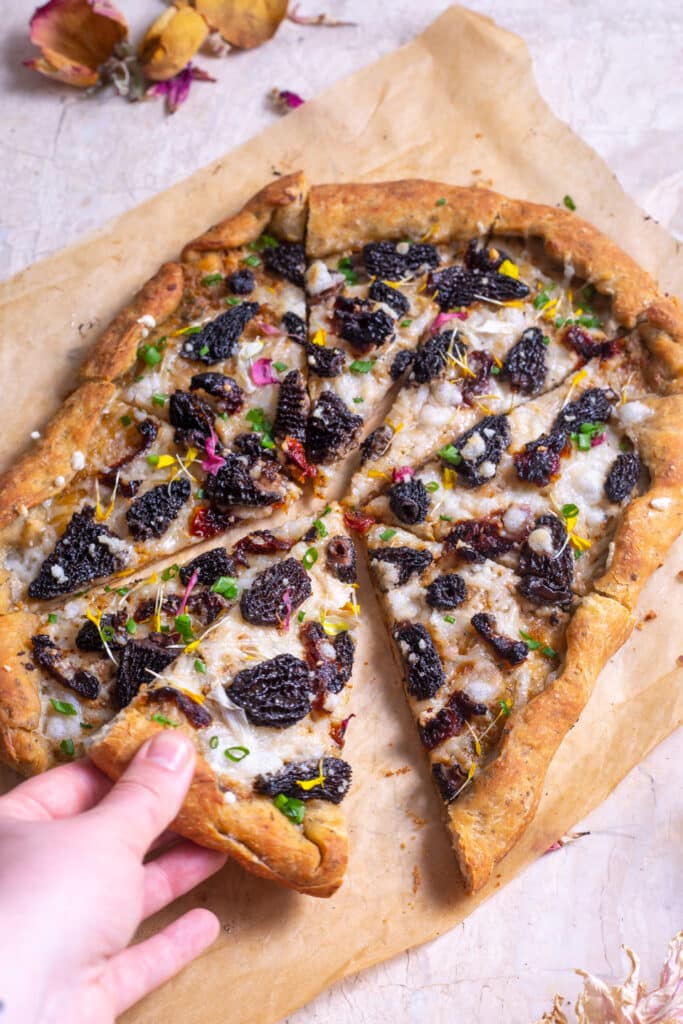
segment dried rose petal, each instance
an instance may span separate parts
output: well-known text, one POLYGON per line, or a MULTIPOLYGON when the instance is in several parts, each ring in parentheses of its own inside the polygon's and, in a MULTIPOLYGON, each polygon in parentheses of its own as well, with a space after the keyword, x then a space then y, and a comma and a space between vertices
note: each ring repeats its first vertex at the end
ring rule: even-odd
POLYGON ((443 325, 454 319, 457 319, 462 321, 467 320, 468 316, 467 311, 459 311, 461 312, 443 313, 445 312, 439 313, 431 325, 430 332, 433 336, 438 333, 443 325))
POLYGON ((255 361, 251 367, 251 374, 253 382, 257 387, 261 387, 277 383, 279 383, 279 379, 272 373, 272 360, 269 358, 262 358, 255 361))
POLYGON ((288 13, 287 18, 295 24, 310 26, 339 27, 353 26, 358 23, 336 19, 326 13, 322 13, 315 15, 304 15, 299 13, 299 4, 294 4, 288 13))
POLYGON ((415 472, 413 468, 408 466, 396 467, 392 472, 392 477, 395 482, 403 482, 407 479, 413 477, 415 472))
POLYGON ((168 81, 183 71, 205 40, 209 31, 206 22, 192 7, 169 7, 154 21, 145 34, 139 49, 139 55, 146 77, 153 81, 168 81))
POLYGON ((219 32, 223 39, 235 47, 246 49, 257 47, 272 37, 287 14, 288 0, 194 0, 194 7, 206 20, 211 29, 219 32))
POLYGON ((281 110, 285 112, 290 109, 295 109, 304 104, 305 100, 291 90, 280 90, 275 88, 271 91, 270 96, 274 104, 281 110))
POLYGON ((99 80, 99 67, 110 58, 115 48, 127 38, 128 26, 124 15, 107 0, 51 0, 35 11, 30 24, 30 40, 41 49, 41 57, 25 62, 27 66, 50 78, 81 88, 93 87, 99 80))
POLYGON ((195 570, 191 575, 182 598, 177 614, 181 615, 185 612, 188 600, 199 579, 199 573, 195 570))
POLYGON ((192 81, 198 81, 215 82, 216 80, 201 69, 190 64, 173 78, 163 82, 157 82, 146 91, 146 97, 166 97, 168 113, 175 113, 179 106, 187 99, 192 81))
POLYGON ((218 442, 218 437, 212 432, 205 442, 206 458, 202 461, 201 466, 203 470, 211 475, 215 475, 222 466, 224 466, 226 460, 216 452, 216 446, 218 442))

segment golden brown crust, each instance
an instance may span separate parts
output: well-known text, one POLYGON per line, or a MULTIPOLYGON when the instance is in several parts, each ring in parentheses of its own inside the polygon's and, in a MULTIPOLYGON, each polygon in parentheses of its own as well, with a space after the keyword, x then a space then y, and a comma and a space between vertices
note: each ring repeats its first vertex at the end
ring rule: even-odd
POLYGON ((618 601, 627 608, 632 610, 644 585, 655 570, 662 565, 669 549, 683 529, 683 394, 649 398, 641 404, 652 410, 652 414, 633 427, 631 431, 640 457, 650 476, 650 485, 644 495, 635 498, 627 506, 615 535, 613 553, 608 570, 594 583, 597 591, 618 601))
POLYGON ((683 370, 683 310, 679 302, 662 294, 651 276, 602 232, 567 210, 513 199, 476 187, 459 187, 416 179, 381 183, 312 186, 309 195, 309 212, 306 247, 310 257, 321 258, 346 250, 359 249, 368 241, 408 237, 436 244, 468 239, 491 232, 497 235, 541 239, 548 257, 591 282, 599 292, 611 298, 615 319, 626 328, 638 327, 641 338, 654 358, 647 368, 651 384, 658 390, 681 390, 683 370))
POLYGON ((609 657, 624 643, 633 626, 633 619, 620 604, 598 595, 591 595, 583 599, 568 628, 565 665, 562 674, 524 707, 510 716, 499 754, 448 809, 448 819, 458 863, 469 891, 477 891, 487 882, 495 866, 511 848, 532 819, 539 802, 547 769, 564 736, 578 718, 592 691, 596 678, 609 657))
POLYGON ((303 241, 306 217, 306 183, 302 172, 295 173, 276 179, 251 198, 238 213, 223 220, 186 245, 182 255, 182 259, 191 259, 194 254, 238 247, 256 240, 268 227, 281 239, 287 241, 303 241))
POLYGON ((40 733, 41 711, 41 700, 36 672, 28 672, 26 655, 30 649, 30 638, 39 630, 40 618, 32 613, 20 611, 0 618, 0 760, 23 775, 32 775, 46 770, 53 763, 48 740, 40 733))
POLYGON ((72 465, 72 458, 75 451, 87 452, 93 432, 99 424, 101 412, 116 394, 116 388, 108 382, 86 382, 69 396, 47 426, 43 435, 32 448, 0 477, 0 529, 10 523, 22 510, 31 508, 47 499, 72 479, 76 472, 72 465), (61 477, 64 483, 54 483, 61 477))
MULTIPOLYGON (((267 798, 255 797, 230 803, 226 801, 216 777, 198 751, 194 778, 181 810, 171 826, 178 833, 206 847, 227 853, 251 872, 302 893, 323 897, 332 895, 343 881, 348 855, 348 843, 343 814, 337 806, 321 801, 308 801, 302 829, 289 821, 267 798)), ((123 711, 91 744, 89 753, 94 763, 112 779, 119 777, 141 744, 163 726, 146 716, 144 701, 138 700, 123 711)), ((171 703, 158 703, 153 710, 179 723, 179 727, 195 739, 196 732, 184 721, 171 703)))
POLYGON ((136 361, 138 348, 148 329, 141 320, 145 317, 151 317, 156 324, 160 324, 175 312, 181 301, 183 294, 184 280, 182 268, 178 263, 170 262, 162 265, 159 270, 143 287, 126 307, 118 314, 99 338, 81 369, 81 379, 114 381, 136 361))

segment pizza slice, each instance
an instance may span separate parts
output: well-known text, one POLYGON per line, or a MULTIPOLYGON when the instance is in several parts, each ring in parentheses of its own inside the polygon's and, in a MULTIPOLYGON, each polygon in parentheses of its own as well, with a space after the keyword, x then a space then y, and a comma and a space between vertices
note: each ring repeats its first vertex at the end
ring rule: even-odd
POLYGON ((261 529, 243 537, 230 548, 212 546, 186 563, 168 565, 141 578, 129 577, 90 595, 71 598, 48 612, 18 611, 0 618, 0 652, 4 670, 0 682, 0 752, 5 763, 28 774, 87 753, 112 778, 118 777, 141 743, 159 728, 181 728, 193 738, 199 754, 195 779, 174 827, 181 834, 210 847, 227 851, 251 871, 313 895, 329 895, 341 884, 346 862, 347 838, 339 806, 351 783, 351 767, 342 757, 354 655, 356 558, 338 508, 325 508, 313 522, 290 522, 276 533, 261 529))
POLYGON ((674 425, 681 413, 681 397, 648 395, 631 352, 613 361, 589 364, 564 385, 513 410, 508 416, 486 416, 423 466, 407 467, 396 482, 349 521, 366 532, 371 569, 403 667, 407 694, 443 800, 458 861, 469 889, 479 889, 534 815, 549 762, 587 700, 600 669, 632 629, 632 610, 640 589, 680 530, 682 515, 680 492, 683 444, 674 425))

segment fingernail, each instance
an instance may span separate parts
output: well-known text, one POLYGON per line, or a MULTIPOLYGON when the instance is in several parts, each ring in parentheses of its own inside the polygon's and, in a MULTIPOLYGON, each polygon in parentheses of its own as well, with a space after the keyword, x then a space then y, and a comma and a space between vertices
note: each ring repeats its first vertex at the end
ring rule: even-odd
POLYGON ((189 742, 184 737, 175 734, 170 731, 163 731, 152 739, 144 755, 145 759, 154 763, 166 770, 172 772, 180 770, 188 761, 190 754, 189 742))

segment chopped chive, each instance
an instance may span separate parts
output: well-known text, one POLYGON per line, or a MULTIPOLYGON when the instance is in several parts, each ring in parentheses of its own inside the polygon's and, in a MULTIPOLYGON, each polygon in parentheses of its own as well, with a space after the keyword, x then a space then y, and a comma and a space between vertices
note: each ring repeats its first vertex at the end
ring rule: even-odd
POLYGON ((186 613, 183 613, 175 617, 174 624, 176 630, 181 636, 186 643, 191 642, 193 639, 192 625, 190 615, 186 613))
POLYGON ((238 591, 237 579, 229 576, 222 576, 211 585, 211 592, 217 593, 231 600, 236 599, 238 591))
POLYGON ((438 454, 441 459, 450 464, 456 466, 462 462, 462 457, 459 451, 454 445, 450 444, 439 450, 438 454))
POLYGON ((120 587, 122 588, 117 588, 116 591, 117 595, 122 596, 122 597, 127 595, 130 589, 131 588, 125 587, 120 587))
POLYGON ((86 722, 81 721, 79 724, 80 728, 84 730, 90 730, 94 728, 93 724, 86 722))
POLYGON ((196 494, 196 498, 199 500, 203 499, 205 495, 204 489, 202 488, 198 488, 196 494))
POLYGON ((244 262, 251 267, 257 267, 261 265, 261 261, 259 257, 255 255, 251 255, 246 257, 244 262))
POLYGON ((454 624, 455 622, 455 618, 451 615, 444 615, 443 618, 446 623, 450 624, 454 624))
POLYGON ((215 749, 218 747, 219 741, 219 737, 217 736, 212 736, 209 741, 209 745, 211 749, 215 749))
POLYGON ((493 365, 491 368, 491 374, 495 376, 499 375, 501 371, 500 367, 493 365))
POLYGON ((352 261, 350 257, 343 257, 338 261, 337 268, 343 275, 347 285, 355 285, 357 282, 357 275, 353 267, 352 261))
POLYGON ((306 611, 299 611, 297 617, 298 622, 301 623, 304 621, 306 615, 306 611))
POLYGON ((62 701, 52 698, 50 700, 53 707, 58 713, 69 716, 78 714, 75 708, 70 702, 62 701))
POLYGON ((506 700, 502 700, 498 703, 501 709, 501 713, 506 717, 510 715, 512 708, 510 702, 506 700))
POLYGON ((205 662, 201 659, 196 659, 194 662, 194 668, 198 673, 203 674, 207 674, 207 668, 205 662))
POLYGON ((547 335, 543 335, 543 343, 546 347, 550 345, 550 339, 547 335))
POLYGON ((54 624, 58 621, 58 617, 56 613, 50 613, 48 616, 48 623, 53 624, 54 624))
POLYGON ((412 323, 412 319, 405 319, 400 322, 400 327, 405 328, 409 327, 412 323))
POLYGON ((553 658, 557 657, 557 652, 552 647, 548 645, 544 645, 541 649, 541 653, 546 657, 553 658))
POLYGON ((261 438, 261 447, 270 450, 275 449, 276 446, 274 440, 267 434, 263 434, 261 438))
POLYGON ((72 739, 65 739, 61 741, 60 748, 63 754, 66 756, 72 757, 75 751, 74 744, 72 739))
POLYGON ((287 364, 280 362, 274 362, 273 365, 274 369, 278 372, 284 372, 288 370, 287 364))
POLYGON ((161 407, 165 406, 167 396, 162 393, 154 393, 152 396, 152 400, 153 404, 161 407))
POLYGON ((352 401, 356 404, 360 404, 364 402, 364 398, 362 397, 354 397, 352 401))
POLYGON ((316 530, 318 535, 321 539, 326 537, 328 535, 328 531, 321 519, 317 519, 313 521, 313 525, 316 530))
POLYGON ((386 528, 380 535, 380 539, 384 541, 388 541, 392 539, 396 534, 397 530, 390 528, 386 528))
POLYGON ((179 569, 178 564, 174 564, 162 570, 161 576, 162 580, 166 582, 174 578, 178 575, 179 569))
POLYGON ((350 363, 349 368, 353 373, 364 374, 369 373, 372 369, 374 364, 374 360, 355 360, 350 363))
POLYGON ((438 490, 440 485, 437 481, 429 481, 425 486, 425 488, 428 492, 433 493, 438 490))
POLYGON ((539 649, 542 645, 541 641, 534 640, 526 630, 520 629, 519 631, 520 635, 526 642, 528 649, 532 651, 539 649))
POLYGON ((563 203, 566 208, 574 212, 577 209, 576 204, 572 197, 568 194, 563 197, 563 203))
POLYGON ((213 285, 219 283, 223 280, 223 275, 219 273, 213 273, 203 277, 201 282, 203 286, 208 286, 213 285))
POLYGON ((225 757, 234 762, 239 762, 249 755, 250 751, 248 747, 236 745, 225 749, 224 754, 225 757))
POLYGON ((228 296, 225 301, 231 306, 235 306, 240 304, 241 300, 235 296, 228 296))
POLYGON ((139 346, 138 353, 139 358, 149 366, 152 367, 158 364, 161 360, 162 356, 158 349, 151 344, 139 346))
POLYGON ((274 805, 287 817, 296 824, 300 824, 304 821, 305 807, 304 802, 296 798, 291 798, 280 792, 274 799, 274 805))
POLYGON ((199 350, 199 355, 204 356, 208 354, 209 350, 209 349, 208 345, 202 345, 200 349, 199 350))
POLYGON ((309 547, 302 558, 302 563, 305 568, 309 569, 314 565, 318 558, 318 553, 316 547, 309 547))
POLYGON ((132 418, 128 415, 123 415, 120 419, 121 424, 125 427, 131 426, 132 422, 132 418))
POLYGON ((435 205, 438 206, 444 206, 446 203, 446 199, 447 198, 443 197, 437 200, 435 205))
POLYGON ((439 517, 440 521, 451 522, 453 521, 453 517, 449 515, 443 514, 442 513, 439 517))
POLYGON ((154 721, 165 726, 169 726, 174 728, 178 727, 179 723, 174 722, 165 716, 158 713, 151 716, 152 721, 154 721))
POLYGON ((533 299, 533 304, 536 309, 540 309, 549 303, 550 299, 546 290, 539 292, 533 299))
POLYGON ((137 624, 133 618, 128 618, 125 625, 126 630, 128 634, 133 635, 137 632, 137 624))
POLYGON ((561 509, 561 513, 562 517, 566 519, 578 517, 579 513, 579 509, 574 503, 568 503, 563 505, 561 509))
POLYGON ((146 460, 149 464, 153 466, 157 466, 160 458, 158 454, 151 454, 146 456, 146 460))

